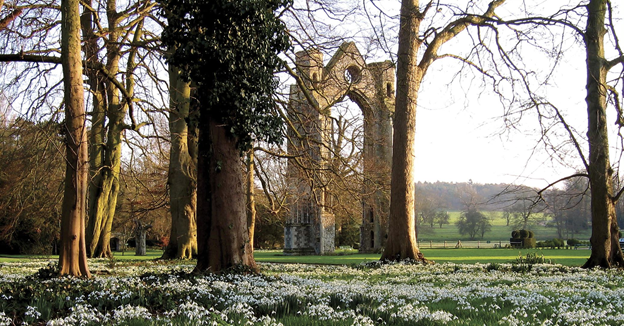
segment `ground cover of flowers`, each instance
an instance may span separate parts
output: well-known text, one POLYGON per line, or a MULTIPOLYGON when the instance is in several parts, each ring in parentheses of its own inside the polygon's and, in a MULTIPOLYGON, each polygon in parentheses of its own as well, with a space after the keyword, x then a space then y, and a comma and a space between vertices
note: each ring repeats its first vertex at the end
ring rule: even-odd
POLYGON ((620 271, 589 270, 546 264, 515 264, 463 265, 451 264, 423 265, 413 264, 334 266, 261 264, 262 275, 233 274, 200 276, 189 274, 193 267, 191 263, 135 262, 112 263, 105 260, 90 261, 95 275, 92 279, 47 278, 48 262, 0 263, 0 325, 24 324, 49 325, 453 325, 624 325, 624 273, 620 271))

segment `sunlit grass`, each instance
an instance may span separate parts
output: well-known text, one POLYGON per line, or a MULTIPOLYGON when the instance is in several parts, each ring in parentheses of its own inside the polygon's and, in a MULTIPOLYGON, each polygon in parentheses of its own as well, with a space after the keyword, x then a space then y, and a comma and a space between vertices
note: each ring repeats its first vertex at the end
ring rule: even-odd
MULTIPOLYGON (((512 262, 520 255, 525 255, 529 252, 543 254, 545 258, 553 260, 556 263, 568 266, 580 266, 585 262, 591 253, 589 250, 553 249, 474 249, 470 248, 462 249, 434 249, 420 248, 427 259, 441 263, 448 262, 467 264, 480 263, 499 263, 512 262)), ((342 264, 351 264, 378 260, 381 254, 364 254, 354 253, 350 255, 308 256, 286 256, 280 251, 274 250, 272 251, 255 251, 255 260, 261 262, 288 263, 313 264, 327 264, 331 265, 342 264)))

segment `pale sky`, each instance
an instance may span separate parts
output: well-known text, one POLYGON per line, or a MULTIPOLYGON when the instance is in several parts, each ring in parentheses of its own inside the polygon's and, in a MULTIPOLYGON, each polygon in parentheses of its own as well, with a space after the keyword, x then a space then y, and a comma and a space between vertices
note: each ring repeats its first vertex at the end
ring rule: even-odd
MULTIPOLYGON (((416 132, 416 181, 474 182, 481 183, 506 183, 523 184, 535 187, 543 187, 582 168, 582 163, 571 144, 560 144, 569 139, 559 124, 548 133, 551 142, 558 146, 556 154, 562 156, 552 160, 553 152, 546 149, 543 143, 538 143, 542 133, 533 109, 524 114, 521 123, 504 132, 503 107, 498 97, 493 95, 489 85, 482 85, 479 80, 468 77, 453 79, 459 68, 453 58, 435 62, 428 71, 419 93, 416 132)), ((588 149, 583 140, 587 127, 585 99, 585 54, 580 39, 567 29, 564 39, 565 48, 561 48, 560 63, 557 69, 553 71, 547 85, 532 85, 539 96, 556 105, 568 121, 576 130, 584 152, 588 149)), ((371 0, 386 11, 384 15, 375 15, 375 10, 369 1, 352 2, 354 6, 346 9, 361 10, 366 6, 370 16, 349 16, 343 21, 328 19, 325 32, 341 34, 356 41, 361 52, 366 56, 372 57, 369 62, 390 59, 396 51, 396 41, 399 0, 371 0), (375 45, 374 39, 385 35, 387 46, 384 50, 375 45), (376 33, 371 32, 371 21, 378 26, 376 33)), ((542 78, 550 73, 547 62, 552 60, 553 52, 547 46, 548 40, 560 41, 556 31, 536 36, 534 44, 545 48, 522 47, 522 58, 526 69, 535 70, 542 78)), ((524 3, 539 14, 550 12, 563 6, 577 4, 579 0, 541 1, 508 1, 496 11, 502 17, 515 16, 525 8, 524 3)), ((448 0, 443 3, 454 3, 457 7, 441 5, 430 12, 436 24, 454 20, 459 7, 478 6, 473 12, 482 12, 490 1, 478 1, 448 0)), ((464 49, 470 49, 471 43, 464 33, 441 48, 439 54, 449 53, 458 54, 464 49)), ((616 164, 621 147, 614 134, 611 140, 611 161, 616 164)), ((610 108, 609 126, 614 129, 614 109, 610 108)), ((500 38, 514 41, 515 35, 504 35, 500 38)), ((329 60, 333 53, 325 53, 325 60, 329 60)))

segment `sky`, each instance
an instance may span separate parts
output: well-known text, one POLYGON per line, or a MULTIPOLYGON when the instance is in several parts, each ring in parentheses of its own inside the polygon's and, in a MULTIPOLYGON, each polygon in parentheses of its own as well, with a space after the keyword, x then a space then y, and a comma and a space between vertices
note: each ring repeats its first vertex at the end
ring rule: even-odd
MULTIPOLYGON (((538 188, 546 187, 550 183, 574 173, 583 167, 582 162, 572 146, 568 145, 558 147, 556 157, 540 142, 541 132, 537 119, 531 112, 525 113, 521 123, 506 129, 502 117, 504 109, 498 97, 493 95, 489 87, 469 78, 453 79, 458 67, 449 58, 435 62, 428 72, 419 92, 417 115, 415 166, 415 182, 461 182, 522 184, 538 188)), ((547 85, 535 86, 536 93, 558 106, 567 120, 576 129, 578 138, 583 140, 587 122, 585 98, 585 54, 580 41, 568 30, 563 39, 565 44, 558 56, 560 63, 549 78, 547 85)), ((525 67, 536 70, 542 78, 550 72, 547 62, 554 55, 548 48, 548 40, 557 40, 561 36, 542 34, 533 43, 546 49, 523 48, 525 67)), ((466 45, 467 39, 459 37, 441 48, 440 53, 452 53, 466 45)), ((548 136, 557 147, 568 139, 560 125, 552 129, 548 136)), ((614 132, 611 139, 611 163, 618 163, 621 147, 614 132)), ((499 8, 502 15, 514 14, 516 1, 499 8)), ((396 15, 398 1, 389 2, 396 6, 387 6, 389 16, 396 15)), ((440 8, 436 13, 447 19, 453 19, 451 14, 447 14, 447 8, 440 8)), ((614 126, 615 115, 609 112, 609 125, 614 126)), ((553 2, 537 2, 544 6, 554 6, 553 2)), ((555 4, 558 6, 575 1, 562 1, 555 4)), ((466 1, 454 1, 461 6, 466 6, 466 1)), ((383 56, 377 55, 373 61, 384 60, 383 56)), ((482 6, 489 1, 474 1, 482 6)), ((363 26, 368 22, 351 22, 363 26)), ((360 42, 360 51, 365 52, 363 48, 360 42)), ((585 151, 587 144, 581 143, 585 151)), ((378 0, 378 4, 387 3, 378 0)))

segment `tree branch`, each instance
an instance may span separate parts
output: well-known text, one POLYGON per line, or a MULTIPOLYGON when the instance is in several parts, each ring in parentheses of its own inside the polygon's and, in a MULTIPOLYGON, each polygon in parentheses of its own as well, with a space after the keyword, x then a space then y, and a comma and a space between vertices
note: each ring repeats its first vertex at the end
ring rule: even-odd
POLYGON ((486 12, 482 16, 474 15, 468 15, 450 23, 439 33, 435 37, 426 49, 418 66, 424 72, 437 58, 437 52, 440 47, 471 25, 483 24, 490 18, 494 17, 495 10, 507 0, 495 0, 490 3, 486 12))
POLYGON ((608 72, 611 69, 615 66, 619 64, 624 64, 624 55, 621 55, 621 56, 609 61, 604 65, 608 72))
MULTIPOLYGON (((0 62, 27 62, 40 63, 61 64, 61 57, 51 56, 32 55, 16 54, 0 54, 0 62)), ((101 73, 119 89, 130 106, 133 104, 133 98, 123 85, 109 72, 103 64, 83 60, 83 66, 89 69, 97 70, 101 73)))
POLYGON ((584 177, 589 178, 589 175, 585 173, 578 173, 576 174, 570 175, 566 177, 560 179, 552 183, 551 183, 537 192, 538 196, 541 198, 544 191, 555 185, 560 182, 568 180, 573 178, 580 177, 584 177))
MULTIPOLYGON (((0 20, 0 31, 2 31, 4 29, 15 19, 22 13, 22 9, 20 8, 18 8, 14 10, 6 17, 0 20)), ((2 6, 0 4, 0 10, 2 6)))

